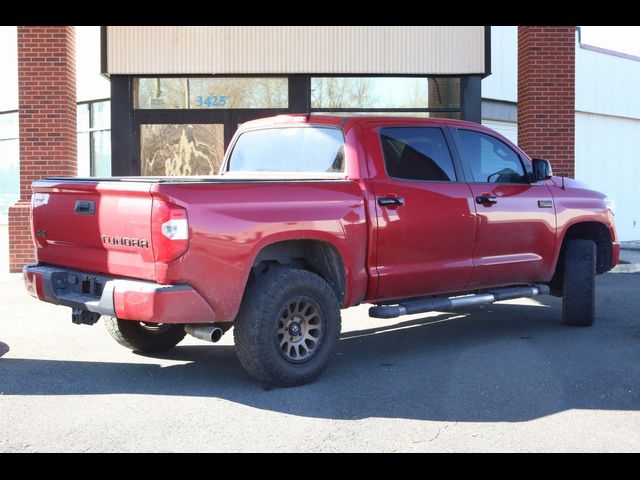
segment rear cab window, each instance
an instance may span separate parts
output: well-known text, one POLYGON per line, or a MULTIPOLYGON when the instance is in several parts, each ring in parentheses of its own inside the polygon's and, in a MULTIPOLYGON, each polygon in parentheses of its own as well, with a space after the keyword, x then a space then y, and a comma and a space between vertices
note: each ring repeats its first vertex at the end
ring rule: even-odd
POLYGON ((227 163, 226 172, 266 172, 309 173, 343 173, 345 168, 345 153, 343 132, 339 128, 319 126, 288 126, 246 131, 239 136, 234 146, 227 163))

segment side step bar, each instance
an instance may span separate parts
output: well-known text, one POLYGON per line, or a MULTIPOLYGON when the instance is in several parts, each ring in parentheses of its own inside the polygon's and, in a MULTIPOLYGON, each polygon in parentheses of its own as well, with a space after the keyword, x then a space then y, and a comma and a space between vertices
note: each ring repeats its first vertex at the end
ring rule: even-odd
POLYGON ((423 313, 433 311, 448 311, 467 306, 483 304, 489 304, 498 301, 506 300, 524 297, 531 297, 544 294, 548 294, 550 289, 547 285, 541 284, 527 287, 516 287, 503 289, 476 294, 451 297, 445 297, 433 298, 404 302, 398 305, 380 305, 374 306, 369 309, 369 317, 387 319, 412 314, 423 313))

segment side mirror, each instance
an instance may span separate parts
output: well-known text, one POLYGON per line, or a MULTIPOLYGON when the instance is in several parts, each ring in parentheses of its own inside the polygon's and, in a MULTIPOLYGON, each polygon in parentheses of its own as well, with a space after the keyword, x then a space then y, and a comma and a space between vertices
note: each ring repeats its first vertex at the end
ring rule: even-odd
POLYGON ((552 169, 551 165, 549 161, 544 159, 532 159, 532 168, 533 166, 532 180, 534 183, 536 182, 550 179, 553 175, 552 169))

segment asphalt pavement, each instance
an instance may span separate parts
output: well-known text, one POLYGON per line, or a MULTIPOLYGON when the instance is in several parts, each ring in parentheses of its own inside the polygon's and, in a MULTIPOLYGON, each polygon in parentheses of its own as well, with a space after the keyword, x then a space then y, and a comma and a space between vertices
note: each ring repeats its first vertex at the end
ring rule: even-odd
POLYGON ((305 452, 346 451, 420 452, 447 451, 640 451, 640 274, 608 274, 597 278, 597 323, 591 328, 566 327, 560 323, 561 301, 547 296, 506 302, 447 314, 438 312, 388 321, 368 319, 366 305, 343 312, 343 335, 335 359, 322 377, 313 384, 289 389, 266 388, 247 376, 236 359, 230 332, 215 346, 189 338, 174 349, 160 356, 135 355, 114 342, 100 322, 93 327, 71 325, 69 308, 40 303, 26 294, 17 275, 0 278, 0 452, 231 451, 305 452))

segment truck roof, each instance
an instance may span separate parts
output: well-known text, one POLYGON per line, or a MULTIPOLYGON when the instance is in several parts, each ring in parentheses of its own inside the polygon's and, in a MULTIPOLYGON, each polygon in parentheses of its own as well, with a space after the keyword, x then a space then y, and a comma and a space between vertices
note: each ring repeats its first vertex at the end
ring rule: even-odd
POLYGON ((242 127, 255 127, 272 126, 287 124, 299 124, 301 123, 323 125, 332 125, 339 126, 348 123, 365 124, 373 121, 380 122, 403 122, 422 123, 433 126, 439 125, 460 126, 478 126, 478 124, 473 122, 441 118, 433 118, 412 116, 357 114, 287 114, 258 119, 246 122, 242 127))

